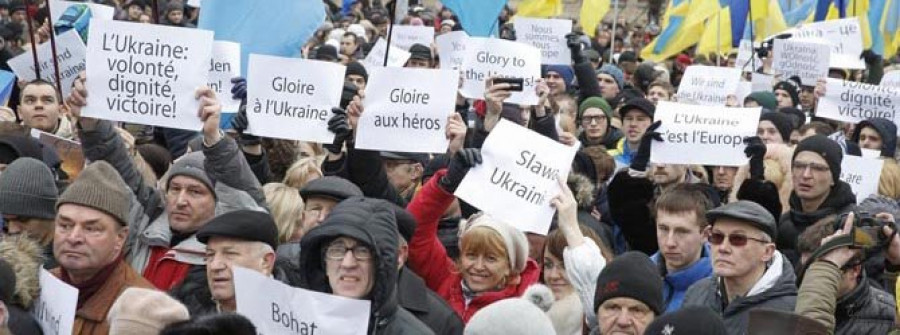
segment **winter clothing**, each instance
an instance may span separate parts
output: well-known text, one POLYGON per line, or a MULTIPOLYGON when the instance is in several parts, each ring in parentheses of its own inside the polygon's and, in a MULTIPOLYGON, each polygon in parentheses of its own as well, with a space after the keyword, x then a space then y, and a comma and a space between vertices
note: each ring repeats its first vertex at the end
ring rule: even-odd
POLYGON ((575 75, 572 67, 563 65, 542 65, 542 77, 546 78, 550 72, 554 72, 558 74, 563 80, 565 85, 565 90, 568 91, 573 83, 575 75))
POLYGON ((195 151, 185 155, 176 160, 167 173, 168 177, 165 182, 167 188, 175 176, 185 176, 199 181, 206 186, 209 191, 214 194, 215 187, 214 182, 207 173, 204 167, 204 162, 205 158, 202 151, 195 151))
POLYGON ((415 59, 433 61, 432 51, 430 47, 417 43, 412 45, 409 50, 410 54, 409 59, 415 59))
POLYGON ((120 225, 127 225, 129 221, 129 196, 127 186, 116 171, 108 162, 98 161, 87 166, 67 189, 61 194, 57 203, 57 207, 66 204, 72 204, 92 208, 103 212, 113 217, 120 225))
POLYGON ((852 142, 859 143, 861 130, 866 127, 871 127, 879 134, 882 140, 881 157, 894 158, 897 145, 897 126, 890 120, 883 118, 872 118, 860 122, 856 127, 851 137, 852 142))
POLYGON ((19 305, 14 302, 14 294, 17 288, 17 279, 12 264, 0 257, 0 304, 5 305, 7 309, 7 315, 6 325, 13 334, 41 334, 41 329, 37 322, 26 310, 23 306, 19 305))
POLYGON ((655 105, 650 101, 642 97, 638 97, 627 100, 619 109, 619 114, 624 118, 626 114, 632 111, 636 110, 642 112, 648 116, 652 119, 654 118, 655 110, 655 105))
POLYGON ((28 157, 22 157, 10 163, 0 176, 0 213, 28 218, 55 219, 55 205, 59 194, 55 182, 52 172, 44 163, 36 159, 28 157))
POLYGON ((621 166, 626 167, 630 165, 633 159, 637 152, 637 148, 631 148, 626 141, 627 140, 623 135, 618 141, 612 148, 607 151, 608 154, 612 156, 616 162, 617 167, 621 166))
POLYGON ((362 196, 363 192, 354 184, 342 178, 330 176, 315 179, 306 184, 299 192, 302 198, 306 201, 311 197, 321 197, 341 201, 348 198, 356 196, 362 196))
POLYGON ((789 116, 785 114, 778 112, 769 112, 761 114, 760 118, 760 122, 764 121, 768 121, 772 123, 778 131, 781 136, 783 143, 790 143, 790 138, 791 134, 794 129, 793 124, 789 116))
POLYGON ((6 236, 0 240, 0 259, 8 262, 13 271, 12 282, 7 278, 0 279, 0 283, 4 283, 0 289, 0 299, 8 305, 12 304, 25 309, 30 309, 40 293, 39 278, 39 270, 42 261, 41 257, 42 250, 38 243, 23 235, 18 236, 6 236), (11 294, 11 300, 6 300, 8 294, 11 294))
POLYGON ((813 319, 824 325, 835 334, 887 334, 894 328, 895 304, 890 294, 872 286, 865 278, 860 279, 857 288, 842 297, 837 297, 839 284, 841 279, 841 271, 835 264, 828 262, 816 261, 808 268, 798 294, 795 312, 813 319))
POLYGON ((790 206, 790 211, 781 216, 778 226, 778 231, 776 243, 779 250, 793 262, 798 262, 800 258, 796 249, 799 236, 807 228, 829 215, 838 215, 849 211, 856 205, 856 198, 848 184, 842 181, 838 181, 832 188, 828 196, 818 209, 812 212, 803 212, 801 202, 794 192, 792 193, 789 200, 790 206))
POLYGON ((162 292, 150 289, 132 287, 124 290, 109 310, 107 318, 110 326, 110 334, 157 335, 167 324, 188 320, 190 316, 186 307, 179 302, 162 292))
POLYGON ((711 210, 706 213, 706 217, 710 225, 714 225, 716 220, 723 218, 727 218, 736 219, 752 226, 767 234, 774 240, 776 236, 777 225, 774 218, 768 210, 755 202, 744 200, 740 200, 711 210))
POLYGON ((206 244, 211 237, 216 236, 221 236, 235 238, 248 241, 262 242, 270 245, 274 251, 278 246, 278 233, 276 225, 271 215, 265 212, 246 210, 237 210, 217 216, 200 228, 196 235, 199 242, 206 244))
POLYGON ((748 100, 751 101, 755 101, 758 105, 762 107, 773 111, 777 109, 777 101, 775 96, 773 92, 767 91, 757 91, 749 94, 745 99, 745 105, 748 100))
POLYGON ((602 303, 609 299, 623 297, 634 299, 645 304, 657 315, 661 315, 665 309, 663 297, 663 282, 654 265, 646 255, 636 251, 630 251, 616 257, 601 271, 597 279, 593 310, 598 310, 602 303))
POLYGON ((809 151, 819 154, 826 162, 829 166, 833 181, 836 183, 840 181, 841 163, 843 155, 839 144, 823 135, 815 135, 805 139, 797 144, 793 154, 792 163, 800 152, 809 151))
POLYGON ((749 335, 795 335, 799 334, 808 335, 821 335, 832 334, 833 330, 829 329, 822 324, 806 316, 785 311, 766 309, 754 309, 749 312, 749 327, 744 331, 749 335))
POLYGON ((704 307, 695 306, 693 307, 688 307, 667 313, 655 319, 645 330, 644 335, 726 335, 727 333, 724 322, 721 317, 708 308, 704 307))
POLYGON ((368 74, 365 68, 362 64, 357 61, 352 61, 347 64, 345 76, 354 75, 358 75, 363 77, 364 81, 368 82, 368 74))
MULTIPOLYGON (((580 134, 578 138, 581 143, 583 147, 598 145, 602 145, 607 149, 611 148, 615 148, 619 145, 624 145, 623 136, 622 132, 618 129, 611 126, 609 126, 605 135, 599 142, 594 142, 589 140, 584 133, 580 134)), ((608 152, 611 150, 607 150, 608 152)))
POLYGON ((798 84, 791 81, 782 81, 773 86, 773 92, 776 90, 783 90, 787 92, 791 99, 791 105, 796 106, 800 104, 799 93, 799 89, 798 84))
POLYGON ((609 64, 605 64, 595 71, 597 75, 601 74, 605 74, 609 75, 614 78, 617 84, 619 89, 621 90, 625 84, 624 75, 621 69, 613 65, 609 64))
POLYGON ((400 270, 398 281, 397 298, 400 306, 411 313, 420 321, 427 326, 437 335, 457 335, 462 334, 465 326, 460 318, 448 304, 438 295, 427 287, 423 279, 417 275, 411 270, 405 267, 400 270))
POLYGON ((548 287, 541 285, 536 285, 531 288, 520 298, 505 299, 484 308, 474 315, 464 331, 466 335, 512 334, 533 335, 557 334, 551 321, 545 313, 550 307, 553 297, 548 287))
POLYGON ((524 234, 517 229, 509 225, 499 221, 491 220, 479 220, 475 223, 471 223, 467 230, 479 227, 485 227, 490 229, 499 234, 504 242, 504 247, 507 252, 508 261, 514 273, 520 273, 525 270, 528 258, 529 250, 529 244, 524 234))
POLYGON ((597 323, 596 309, 593 309, 595 293, 596 293, 596 281, 601 271, 606 265, 606 260, 602 255, 599 247, 590 238, 584 238, 582 245, 575 247, 567 246, 563 252, 563 258, 566 265, 566 275, 569 281, 573 286, 581 304, 586 324, 593 325, 597 323))
POLYGON ((664 260, 662 254, 658 252, 651 256, 651 260, 655 263, 660 272, 663 277, 664 284, 663 289, 663 297, 665 298, 666 308, 665 313, 670 313, 680 309, 682 305, 685 294, 691 285, 702 279, 709 277, 713 274, 709 247, 705 242, 701 251, 701 257, 694 263, 686 268, 671 273, 667 272, 664 260))
POLYGON ((595 96, 585 99, 580 105, 577 114, 576 122, 581 123, 581 120, 585 111, 590 108, 596 108, 601 110, 608 119, 612 119, 613 115, 611 107, 607 101, 600 97, 595 96))

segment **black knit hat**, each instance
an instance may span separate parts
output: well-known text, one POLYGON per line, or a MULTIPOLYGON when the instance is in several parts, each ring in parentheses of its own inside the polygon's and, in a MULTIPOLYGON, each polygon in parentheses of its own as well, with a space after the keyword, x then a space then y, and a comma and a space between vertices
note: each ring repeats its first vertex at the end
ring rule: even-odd
POLYGON ((275 250, 278 245, 278 233, 276 224, 270 214, 264 212, 249 210, 237 210, 217 216, 204 225, 196 234, 198 241, 206 244, 212 236, 220 236, 234 238, 249 241, 263 242, 269 245, 275 250))
POLYGON ((842 151, 839 144, 825 136, 816 134, 801 141, 796 147, 792 159, 792 164, 800 152, 809 151, 819 154, 827 163, 830 169, 834 183, 837 184, 840 178, 842 157, 843 157, 842 151))
POLYGON ((711 310, 710 308, 701 306, 688 306, 673 312, 667 313, 655 319, 645 330, 644 335, 726 335, 727 331, 722 317, 711 310))
POLYGON ((362 64, 357 61, 351 61, 346 66, 346 72, 345 76, 352 75, 358 75, 363 77, 364 81, 368 82, 368 74, 365 68, 362 64))
POLYGON ((622 254, 615 258, 605 266, 597 278, 594 302, 594 310, 596 311, 604 301, 614 298, 623 297, 635 299, 647 305, 657 315, 661 315, 665 309, 663 294, 663 281, 652 261, 643 253, 636 251, 631 251, 622 254))
POLYGON ((789 80, 785 80, 787 81, 782 81, 777 83, 773 88, 773 92, 780 89, 786 91, 789 95, 792 101, 792 106, 796 106, 800 103, 799 94, 799 81, 789 80))
POLYGON ((636 97, 628 100, 621 106, 619 110, 619 114, 624 118, 625 114, 632 110, 638 110, 648 115, 653 120, 655 113, 655 106, 652 102, 645 98, 641 97, 636 97))
POLYGON ((767 112, 760 115, 760 121, 769 121, 775 126, 784 142, 785 143, 790 143, 790 136, 793 130, 793 123, 791 117, 785 114, 777 112, 767 112))

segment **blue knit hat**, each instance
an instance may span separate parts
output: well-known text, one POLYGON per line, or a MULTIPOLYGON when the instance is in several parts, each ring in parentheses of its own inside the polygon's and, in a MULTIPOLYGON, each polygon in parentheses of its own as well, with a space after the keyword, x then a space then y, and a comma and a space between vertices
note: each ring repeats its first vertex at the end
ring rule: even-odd
POLYGON ((542 65, 542 77, 546 77, 549 72, 555 72, 562 77, 564 81, 566 86, 566 90, 568 90, 572 84, 575 78, 574 71, 570 66, 560 65, 542 65))
POLYGON ((597 75, 602 74, 606 74, 612 76, 615 80, 620 90, 623 88, 624 82, 624 75, 621 69, 613 65, 605 64, 595 71, 597 75))

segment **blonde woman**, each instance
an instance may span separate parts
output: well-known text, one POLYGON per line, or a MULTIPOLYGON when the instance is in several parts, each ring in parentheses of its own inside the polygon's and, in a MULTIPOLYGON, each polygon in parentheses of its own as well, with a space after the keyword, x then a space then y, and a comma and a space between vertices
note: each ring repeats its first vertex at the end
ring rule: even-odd
POLYGON ((300 228, 301 214, 303 211, 304 203, 296 188, 280 183, 267 183, 263 188, 266 199, 270 209, 270 213, 275 220, 278 230, 278 241, 280 245, 289 242, 296 242, 300 240, 300 228))
POLYGON ((321 178, 324 175, 319 167, 319 161, 314 157, 304 157, 293 163, 286 172, 283 184, 299 190, 309 182, 315 179, 321 178))

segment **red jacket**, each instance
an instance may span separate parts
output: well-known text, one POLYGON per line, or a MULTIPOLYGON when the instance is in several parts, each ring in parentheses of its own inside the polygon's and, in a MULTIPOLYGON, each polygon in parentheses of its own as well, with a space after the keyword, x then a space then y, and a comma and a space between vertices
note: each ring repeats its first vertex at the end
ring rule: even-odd
POLYGON ((457 272, 455 263, 447 255, 446 251, 437 236, 437 229, 440 218, 455 198, 455 197, 438 186, 437 181, 446 174, 446 170, 440 170, 422 188, 413 199, 407 209, 416 219, 418 223, 416 230, 409 244, 410 249, 408 263, 412 269, 426 281, 427 286, 447 301, 465 323, 480 309, 494 302, 508 298, 521 296, 528 287, 539 280, 540 270, 536 262, 532 258, 528 260, 524 271, 520 274, 521 278, 519 284, 508 286, 501 291, 494 291, 481 293, 472 299, 467 307, 462 292, 462 276, 457 272))

